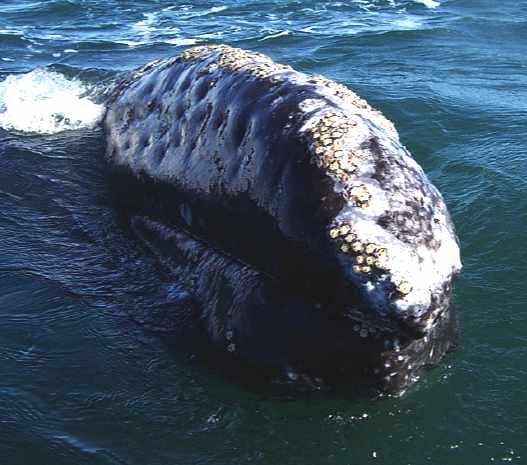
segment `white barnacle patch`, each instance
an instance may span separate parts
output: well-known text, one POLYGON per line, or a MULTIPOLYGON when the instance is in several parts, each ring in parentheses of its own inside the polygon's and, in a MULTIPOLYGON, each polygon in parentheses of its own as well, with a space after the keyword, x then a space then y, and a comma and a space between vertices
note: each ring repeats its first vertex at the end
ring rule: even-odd
POLYGON ((310 98, 304 100, 300 102, 298 106, 301 112, 308 113, 319 109, 326 105, 325 101, 321 99, 314 99, 310 98))
MULTIPOLYGON (((408 211, 407 202, 411 199, 423 212, 434 207, 432 196, 441 198, 437 190, 429 183, 420 167, 400 143, 392 124, 364 103, 324 80, 316 78, 322 92, 328 98, 335 95, 341 99, 334 101, 349 125, 345 131, 338 129, 331 132, 336 138, 339 147, 332 151, 332 144, 328 149, 324 142, 319 146, 315 143, 315 155, 324 158, 329 151, 331 156, 327 165, 321 162, 318 166, 327 166, 328 174, 336 180, 335 192, 346 195, 349 202, 335 219, 336 224, 351 224, 359 242, 340 250, 347 253, 342 260, 344 266, 360 279, 359 284, 363 285, 364 272, 379 270, 380 280, 374 277, 367 282, 377 281, 384 291, 375 293, 376 298, 384 294, 385 305, 394 304, 402 312, 425 312, 430 306, 431 293, 435 292, 460 269, 459 249, 443 203, 435 208, 436 212, 431 230, 435 237, 432 243, 440 246, 436 251, 429 245, 417 242, 415 248, 411 241, 407 242, 392 230, 379 226, 379 220, 383 215, 401 212, 399 224, 409 231, 419 231, 422 227, 420 222, 427 220, 426 214, 417 219, 415 211, 408 211), (361 253, 360 242, 374 242, 382 245, 385 252, 369 259, 358 258, 358 262, 347 258, 349 253, 361 253), (389 292, 390 287, 381 285, 386 273, 396 275, 401 278, 395 287, 396 292, 395 299, 389 292), (339 170, 346 170, 346 177, 339 176, 339 170), (385 171, 379 171, 378 166, 384 166, 385 171), (353 154, 348 158, 344 158, 343 154, 353 154), (382 184, 384 178, 390 182, 382 184)), ((322 122, 327 118, 328 110, 322 109, 304 125, 304 131, 314 127, 318 137, 329 125, 322 122)))

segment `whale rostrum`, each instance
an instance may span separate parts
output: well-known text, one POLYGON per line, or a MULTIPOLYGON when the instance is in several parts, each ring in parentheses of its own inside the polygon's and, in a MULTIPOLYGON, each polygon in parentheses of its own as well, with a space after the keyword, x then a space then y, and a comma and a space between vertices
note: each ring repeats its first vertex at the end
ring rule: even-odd
POLYGON ((355 381, 364 376, 383 388, 402 388, 413 381, 423 366, 436 363, 453 344, 452 283, 461 268, 459 248, 452 221, 442 197, 401 142, 392 123, 346 87, 321 76, 311 76, 272 61, 264 55, 223 45, 192 47, 176 57, 150 63, 119 83, 109 98, 104 124, 107 141, 107 159, 115 171, 121 203, 132 213, 134 229, 157 231, 162 248, 181 255, 180 247, 204 248, 203 259, 180 266, 180 273, 197 275, 196 293, 211 341, 229 355, 282 370, 331 375, 329 371, 345 373, 355 381), (166 248, 167 226, 175 232, 166 248), (266 341, 273 341, 274 348, 266 347, 266 341))

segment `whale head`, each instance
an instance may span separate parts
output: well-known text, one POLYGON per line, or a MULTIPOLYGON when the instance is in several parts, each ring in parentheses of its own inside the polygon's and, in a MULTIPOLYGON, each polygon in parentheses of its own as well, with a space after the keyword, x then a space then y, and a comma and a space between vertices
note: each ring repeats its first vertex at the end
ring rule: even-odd
MULTIPOLYGON (((141 189, 128 189, 124 195, 145 203, 148 214, 172 221, 225 255, 280 284, 279 296, 292 294, 290 305, 277 304, 277 320, 290 313, 290 331, 280 333, 285 341, 298 327, 311 328, 308 338, 348 356, 334 357, 342 368, 354 353, 388 358, 386 370, 401 360, 434 360, 445 351, 452 334, 451 300, 453 280, 461 269, 459 246, 453 224, 442 196, 401 142, 393 124, 348 88, 323 77, 308 75, 279 64, 264 55, 221 45, 191 48, 177 57, 148 64, 117 87, 110 100, 105 120, 108 159, 114 166, 141 180, 141 189)), ((256 318, 270 319, 270 304, 265 312, 246 311, 238 326, 250 328, 248 340, 265 341, 261 328, 281 325, 255 324, 256 318)), ((252 308, 254 298, 240 290, 237 307, 252 308)), ((299 358, 317 360, 317 354, 303 349, 307 346, 299 342, 299 358)), ((203 301, 215 303, 216 298, 204 297, 203 301)), ((229 315, 213 320, 224 323, 229 315)), ((226 273, 224 266, 213 277, 226 273)))
POLYGON ((450 306, 453 280, 461 269, 459 244, 451 218, 442 195, 430 181, 416 161, 402 144, 392 123, 347 88, 322 77, 316 77, 310 79, 319 98, 309 97, 298 105, 303 123, 300 131, 306 141, 311 161, 330 181, 327 196, 332 198, 332 215, 328 216, 325 229, 326 238, 339 265, 340 275, 361 293, 360 311, 365 316, 394 322, 403 330, 421 337, 431 330, 435 322, 450 306))

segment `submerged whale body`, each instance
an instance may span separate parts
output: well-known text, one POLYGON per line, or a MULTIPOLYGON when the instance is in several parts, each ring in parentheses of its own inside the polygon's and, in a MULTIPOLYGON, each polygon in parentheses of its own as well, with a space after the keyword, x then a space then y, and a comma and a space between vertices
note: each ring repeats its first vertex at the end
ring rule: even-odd
POLYGON ((347 88, 321 76, 310 76, 278 64, 261 54, 221 45, 190 48, 177 57, 146 65, 119 84, 111 95, 104 121, 107 143, 107 158, 116 174, 115 187, 121 205, 129 212, 132 230, 165 253, 174 255, 178 272, 188 277, 190 288, 201 308, 200 317, 213 344, 226 355, 279 371, 375 385, 383 390, 400 390, 415 380, 423 367, 437 363, 453 344, 455 326, 451 308, 452 282, 461 268, 458 243, 451 220, 441 195, 401 143, 391 122, 347 88))

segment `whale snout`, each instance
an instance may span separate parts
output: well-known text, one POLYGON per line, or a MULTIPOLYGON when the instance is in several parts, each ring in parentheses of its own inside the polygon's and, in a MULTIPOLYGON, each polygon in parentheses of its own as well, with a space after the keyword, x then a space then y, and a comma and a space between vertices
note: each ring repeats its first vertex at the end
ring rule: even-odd
POLYGON ((451 307, 453 283, 458 273, 452 273, 438 282, 437 277, 426 280, 426 276, 408 277, 403 282, 387 273, 381 276, 363 276, 359 284, 361 292, 361 303, 360 308, 362 313, 378 319, 384 323, 388 322, 394 333, 398 332, 414 339, 421 338, 431 331, 437 320, 451 307))
MULTIPOLYGON (((416 168, 412 174, 414 186, 410 187, 409 173, 400 172, 399 167, 393 170, 393 177, 401 176, 401 184, 385 185, 383 191, 376 190, 367 204, 357 205, 352 198, 343 207, 327 229, 327 237, 332 246, 342 276, 359 290, 364 304, 361 308, 364 313, 390 319, 402 329, 421 337, 427 333, 439 315, 448 309, 451 299, 453 282, 461 269, 459 245, 447 210, 441 195, 427 180, 422 172, 416 168), (414 201, 401 202, 401 196, 414 201)), ((378 182, 381 176, 388 177, 388 173, 384 172, 372 177, 372 182, 378 182)), ((397 153, 389 155, 393 158, 402 152, 400 148, 397 153)))

